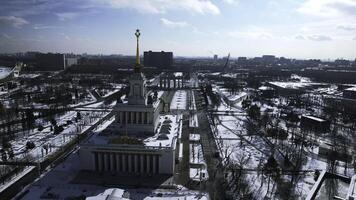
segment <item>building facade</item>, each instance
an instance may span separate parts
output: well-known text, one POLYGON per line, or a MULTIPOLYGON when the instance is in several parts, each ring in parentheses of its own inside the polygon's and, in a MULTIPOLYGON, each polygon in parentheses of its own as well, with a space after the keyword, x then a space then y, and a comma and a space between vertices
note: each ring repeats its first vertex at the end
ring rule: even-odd
POLYGON ((147 51, 145 52, 144 53, 144 66, 149 67, 155 67, 163 69, 168 69, 172 67, 173 63, 173 52, 165 52, 163 51, 159 52, 147 51))

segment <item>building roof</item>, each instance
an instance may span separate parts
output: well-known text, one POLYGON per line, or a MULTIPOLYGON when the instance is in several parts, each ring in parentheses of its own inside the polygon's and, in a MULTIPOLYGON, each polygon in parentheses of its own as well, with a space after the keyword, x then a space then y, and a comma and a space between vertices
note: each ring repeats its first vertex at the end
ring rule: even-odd
POLYGON ((353 87, 345 89, 347 91, 349 91, 356 92, 356 87, 353 87))
POLYGON ((300 89, 308 87, 317 86, 327 85, 328 84, 319 83, 303 82, 269 82, 269 84, 280 88, 287 89, 300 89))
POLYGON ((308 115, 305 115, 301 116, 315 121, 321 122, 325 122, 326 120, 316 117, 308 115))
POLYGON ((266 86, 262 86, 257 89, 262 90, 264 91, 267 90, 274 90, 274 88, 266 86))
POLYGON ((124 194, 127 193, 125 190, 116 188, 109 188, 111 189, 107 189, 102 193, 101 193, 96 196, 91 197, 87 197, 86 200, 129 200, 129 198, 127 198, 123 197, 127 195, 124 194))
MULTIPOLYGON (((144 136, 141 137, 137 136, 131 136, 143 141, 143 147, 151 147, 155 148, 160 147, 171 148, 171 147, 175 148, 175 138, 177 138, 179 134, 182 130, 181 125, 181 121, 182 115, 160 115, 159 118, 158 127, 155 132, 155 135, 146 137, 144 136)), ((134 147, 141 148, 140 145, 120 144, 109 143, 114 139, 118 137, 114 129, 109 127, 101 132, 93 136, 89 139, 85 145, 94 145, 110 147, 109 146, 115 147, 124 146, 130 146, 134 147)))

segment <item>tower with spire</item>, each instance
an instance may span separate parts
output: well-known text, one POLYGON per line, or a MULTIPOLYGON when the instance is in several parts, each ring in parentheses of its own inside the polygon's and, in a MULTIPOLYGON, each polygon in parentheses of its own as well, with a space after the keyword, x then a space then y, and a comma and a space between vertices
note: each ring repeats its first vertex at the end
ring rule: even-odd
POLYGON ((144 75, 141 71, 140 57, 139 52, 139 38, 141 34, 138 28, 135 33, 137 43, 136 48, 136 62, 134 66, 134 72, 130 77, 129 79, 130 91, 128 98, 128 103, 131 105, 142 105, 146 104, 146 97, 147 93, 146 88, 146 79, 144 75))
POLYGON ((142 67, 140 63, 139 38, 141 34, 138 28, 135 33, 136 39, 136 62, 133 68, 133 73, 128 77, 129 83, 129 93, 127 97, 127 101, 116 104, 116 116, 117 126, 116 131, 136 134, 140 132, 146 132, 153 133, 155 128, 157 119, 159 115, 159 111, 158 104, 153 104, 152 100, 148 100, 148 96, 153 96, 148 93, 146 86, 146 79, 142 71, 142 67))

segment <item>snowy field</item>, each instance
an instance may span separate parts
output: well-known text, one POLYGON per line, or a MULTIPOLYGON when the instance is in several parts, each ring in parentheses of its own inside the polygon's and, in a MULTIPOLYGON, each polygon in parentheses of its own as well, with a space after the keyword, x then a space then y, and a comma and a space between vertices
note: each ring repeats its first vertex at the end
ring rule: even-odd
MULTIPOLYGON (((98 112, 84 111, 80 111, 81 115, 81 119, 76 122, 77 111, 70 111, 61 115, 57 115, 55 118, 58 126, 63 126, 63 131, 58 134, 54 134, 51 123, 43 121, 41 123, 44 128, 40 131, 37 129, 33 129, 23 134, 23 136, 17 138, 11 142, 14 154, 14 158, 8 160, 10 161, 23 161, 42 162, 48 157, 54 154, 58 150, 59 150, 65 145, 72 141, 80 134, 81 134, 93 125, 99 120, 110 112, 104 111, 98 112), (28 150, 26 147, 27 142, 34 142, 34 148, 28 150)), ((24 172, 18 173, 16 177, 12 177, 12 182, 25 174, 26 170, 24 172)), ((1 185, 0 189, 6 188, 10 182, 1 185)), ((100 129, 108 123, 104 123, 103 125, 99 125, 96 129, 100 129)), ((97 104, 98 107, 102 104, 97 104)))
MULTIPOLYGON (((245 177, 251 190, 262 200, 265 196, 275 199, 280 199, 275 193, 282 183, 277 183, 271 178, 269 192, 267 192, 266 176, 259 173, 259 169, 261 169, 269 157, 274 152, 270 142, 279 144, 280 152, 286 154, 287 147, 293 145, 291 136, 289 133, 287 140, 273 140, 260 135, 259 130, 248 131, 248 125, 246 116, 240 114, 236 111, 241 111, 241 103, 237 103, 232 106, 227 105, 224 100, 224 95, 228 95, 223 90, 217 89, 215 85, 212 90, 221 95, 221 104, 212 110, 213 116, 213 120, 216 126, 211 126, 215 137, 216 142, 220 150, 220 154, 224 161, 225 165, 241 165, 248 170, 245 177), (223 112, 227 110, 235 112, 230 116, 223 112)), ((305 155, 302 163, 301 174, 297 176, 294 194, 299 199, 304 199, 314 184, 314 171, 328 169, 328 164, 326 158, 321 158, 318 154, 319 146, 304 146, 303 151, 305 155)), ((262 113, 268 113, 272 116, 278 116, 281 110, 278 106, 288 104, 284 98, 276 98, 270 100, 274 102, 274 106, 259 102, 257 103, 262 113)), ((355 172, 350 165, 345 168, 344 162, 338 162, 335 169, 337 173, 351 176, 355 172)), ((279 164, 283 167, 283 158, 280 153, 275 151, 274 156, 279 164)), ((330 88, 320 89, 320 93, 334 93, 335 88, 332 85, 330 88)), ((280 181, 289 182, 293 176, 285 174, 280 181)), ((313 113, 304 109, 295 109, 296 112, 300 114, 313 113)), ((287 130, 285 121, 283 119, 278 123, 280 128, 287 130)), ((304 80, 294 85, 310 85, 309 80, 304 80)), ((294 128, 296 136, 301 132, 300 128, 294 128)), ((313 142, 316 138, 308 138, 313 142)), ((323 140, 327 140, 325 137, 323 140)))

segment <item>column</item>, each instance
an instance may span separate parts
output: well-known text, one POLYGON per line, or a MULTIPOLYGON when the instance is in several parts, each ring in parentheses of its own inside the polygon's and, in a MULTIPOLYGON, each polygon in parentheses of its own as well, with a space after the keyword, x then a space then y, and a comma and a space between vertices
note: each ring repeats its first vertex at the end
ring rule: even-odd
POLYGON ((105 163, 106 167, 106 171, 111 171, 111 166, 110 157, 110 153, 105 153, 105 157, 106 161, 105 163))
POLYGON ((145 123, 148 124, 149 124, 149 112, 145 112, 144 115, 145 113, 144 117, 145 115, 145 123))
POLYGON ((174 83, 173 81, 174 85, 174 88, 176 88, 176 78, 173 79, 174 83))
POLYGON ((96 152, 94 152, 94 167, 95 171, 98 171, 99 170, 99 166, 98 161, 99 161, 98 157, 98 153, 96 152))
POLYGON ((140 112, 136 112, 136 124, 142 123, 139 121, 139 118, 140 112))
POLYGON ((168 78, 168 88, 170 88, 171 78, 168 78))
POLYGON ((131 166, 132 162, 131 164, 132 160, 131 162, 132 158, 132 155, 130 154, 128 154, 128 162, 127 160, 128 164, 128 172, 131 173, 132 171, 132 164, 131 166))
POLYGON ((134 112, 130 112, 131 114, 131 124, 133 124, 134 120, 134 112))
POLYGON ((143 173, 144 173, 144 154, 140 154, 139 158, 140 156, 140 172, 143 173))
POLYGON ((150 173, 150 155, 147 155, 146 153, 146 166, 147 164, 146 169, 146 173, 150 173))
POLYGON ((153 166, 152 164, 153 168, 152 171, 154 175, 156 172, 156 155, 152 155, 152 160, 153 166))
POLYGON ((160 171, 160 156, 158 155, 156 155, 156 173, 159 173, 160 171))
POLYGON ((121 158, 120 154, 117 154, 115 155, 116 159, 116 171, 119 172, 121 171, 121 158))
POLYGON ((145 113, 147 112, 141 112, 141 124, 147 124, 145 118, 145 113))
POLYGON ((123 124, 123 112, 121 111, 119 112, 120 118, 120 124, 123 124))
POLYGON ((107 160, 106 153, 102 153, 103 163, 102 170, 105 171, 107 170, 107 160))
POLYGON ((98 171, 102 171, 102 162, 101 153, 99 152, 97 153, 98 161, 98 171))
POLYGON ((115 159, 114 161, 115 157, 114 153, 110 153, 111 168, 111 172, 115 172, 116 171, 116 167, 115 164, 116 166, 116 162, 115 159))
POLYGON ((161 89, 162 87, 162 78, 160 76, 160 84, 159 82, 161 89))
POLYGON ((126 155, 125 154, 121 154, 121 167, 122 171, 121 169, 122 172, 126 172, 126 155))
POLYGON ((128 121, 128 113, 129 112, 125 111, 125 125, 127 125, 128 121))
POLYGON ((138 167, 138 156, 136 153, 134 156, 134 169, 135 173, 139 172, 138 167))
POLYGON ((101 153, 101 171, 105 171, 106 168, 104 167, 106 166, 105 163, 105 157, 104 153, 101 152, 100 155, 101 153))

